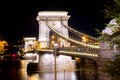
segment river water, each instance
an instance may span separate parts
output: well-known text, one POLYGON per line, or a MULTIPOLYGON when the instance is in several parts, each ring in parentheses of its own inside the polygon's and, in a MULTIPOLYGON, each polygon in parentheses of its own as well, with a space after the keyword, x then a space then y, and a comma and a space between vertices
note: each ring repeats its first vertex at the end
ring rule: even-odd
MULTIPOLYGON (((26 60, 19 60, 21 61, 9 62, 5 62, 5 63, 0 65, 0 80, 55 80, 55 75, 54 71, 48 72, 44 72, 40 71, 42 72, 28 73, 27 70, 27 66, 29 62, 26 60)), ((56 75, 57 80, 97 80, 97 71, 95 67, 93 67, 95 66, 91 64, 89 65, 85 65, 79 68, 74 71, 65 71, 65 70, 57 72, 56 75)))

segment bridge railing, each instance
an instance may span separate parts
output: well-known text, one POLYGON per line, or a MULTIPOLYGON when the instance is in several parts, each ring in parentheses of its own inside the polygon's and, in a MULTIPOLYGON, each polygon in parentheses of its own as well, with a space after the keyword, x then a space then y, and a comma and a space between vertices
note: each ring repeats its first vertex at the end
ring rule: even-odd
POLYGON ((67 47, 65 48, 60 48, 60 50, 69 51, 75 52, 79 52, 92 53, 98 53, 99 50, 97 49, 91 49, 93 48, 89 49, 91 48, 79 47, 68 47, 70 48, 67 47))

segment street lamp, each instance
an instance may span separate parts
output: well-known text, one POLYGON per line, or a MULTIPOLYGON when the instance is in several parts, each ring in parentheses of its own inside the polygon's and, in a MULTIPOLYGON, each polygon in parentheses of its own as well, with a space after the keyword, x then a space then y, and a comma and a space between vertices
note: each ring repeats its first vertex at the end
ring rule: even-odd
POLYGON ((54 44, 54 80, 57 80, 56 69, 56 55, 58 51, 57 52, 58 48, 57 50, 58 46, 58 44, 54 44))

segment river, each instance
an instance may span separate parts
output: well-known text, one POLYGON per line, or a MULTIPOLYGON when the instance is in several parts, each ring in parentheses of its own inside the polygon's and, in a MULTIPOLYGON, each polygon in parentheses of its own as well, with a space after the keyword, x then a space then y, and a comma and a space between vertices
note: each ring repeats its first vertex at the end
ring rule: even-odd
MULTIPOLYGON (((49 72, 45 72, 39 71, 40 72, 31 73, 27 72, 27 66, 29 62, 30 61, 24 60, 18 60, 20 61, 11 62, 7 61, 9 62, 4 62, 4 64, 1 64, 0 67, 0 80, 54 80, 55 75, 54 71, 49 72)), ((85 65, 74 71, 65 71, 65 70, 57 72, 56 75, 56 79, 59 80, 97 80, 97 71, 95 67, 93 66, 95 65, 90 64, 90 65, 88 64, 86 65, 85 65)))

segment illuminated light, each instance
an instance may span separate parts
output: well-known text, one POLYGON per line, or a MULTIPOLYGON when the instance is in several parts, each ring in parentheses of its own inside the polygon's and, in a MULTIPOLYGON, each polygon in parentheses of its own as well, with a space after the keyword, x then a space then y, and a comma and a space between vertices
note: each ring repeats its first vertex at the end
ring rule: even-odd
MULTIPOLYGON (((77 54, 87 56, 92 56, 93 54, 94 53, 85 53, 75 52, 63 51, 59 51, 59 53, 64 53, 71 54, 75 54, 79 55, 77 54)), ((95 56, 93 57, 97 57, 97 54, 94 54, 95 56)))
POLYGON ((65 42, 63 41, 65 40, 61 39, 62 42, 65 42))
POLYGON ((56 37, 54 36, 50 37, 53 39, 56 37))
POLYGON ((34 37, 30 38, 32 37, 26 37, 28 38, 24 38, 24 40, 36 40, 36 38, 34 37))
POLYGON ((55 44, 55 42, 53 41, 50 42, 53 44, 55 44))
POLYGON ((80 58, 76 57, 75 58, 76 61, 80 61, 80 58))
POLYGON ((37 48, 42 48, 40 46, 40 42, 37 42, 37 48))
POLYGON ((11 56, 16 57, 16 55, 14 54, 11 56))
POLYGON ((60 41, 64 41, 64 39, 60 38, 60 41))
POLYGON ((36 75, 32 75, 28 77, 28 80, 37 80, 39 78, 39 74, 34 74, 36 75))
POLYGON ((95 45, 99 45, 100 43, 99 42, 95 42, 95 45))
POLYGON ((42 13, 42 11, 38 13, 38 16, 67 16, 68 12, 62 11, 43 11, 42 13))
POLYGON ((82 39, 85 40, 86 38, 87 37, 83 36, 82 39))
MULTIPOLYGON (((77 52, 64 51, 59 51, 59 53, 64 53, 71 54, 80 55, 89 56, 98 57, 98 54, 94 53, 89 53, 77 52)), ((53 50, 43 49, 39 49, 39 51, 49 52, 53 52, 53 50)))
POLYGON ((2 42, 0 39, 0 54, 4 54, 2 53, 7 49, 4 47, 8 46, 8 43, 6 41, 2 40, 2 42))
POLYGON ((87 39, 84 35, 82 38, 83 42, 87 42, 87 39))

